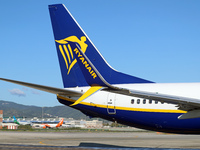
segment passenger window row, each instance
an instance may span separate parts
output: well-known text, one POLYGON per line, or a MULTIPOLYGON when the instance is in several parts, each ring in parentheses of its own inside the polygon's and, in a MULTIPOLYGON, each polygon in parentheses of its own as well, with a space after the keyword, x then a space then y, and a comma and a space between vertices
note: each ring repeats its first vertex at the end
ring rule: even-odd
MULTIPOLYGON (((131 99, 131 104, 138 104, 142 103, 143 104, 158 104, 158 101, 157 100, 145 99, 137 99, 135 102, 135 99, 131 99)), ((161 102, 161 104, 164 104, 164 102, 161 102)))

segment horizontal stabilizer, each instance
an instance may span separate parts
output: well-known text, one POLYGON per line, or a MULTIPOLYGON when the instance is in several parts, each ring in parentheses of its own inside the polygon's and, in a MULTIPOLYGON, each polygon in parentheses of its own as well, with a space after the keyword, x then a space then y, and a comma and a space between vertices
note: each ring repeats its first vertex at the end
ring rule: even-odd
POLYGON ((19 81, 13 80, 2 78, 0 78, 0 80, 1 80, 17 84, 32 88, 43 91, 48 92, 54 94, 65 95, 69 96, 73 96, 77 97, 76 96, 78 97, 82 95, 82 93, 80 92, 78 92, 70 90, 58 88, 47 86, 36 84, 30 83, 19 81))
POLYGON ((200 110, 198 109, 196 110, 188 111, 188 112, 179 116, 178 119, 187 119, 200 118, 200 110))

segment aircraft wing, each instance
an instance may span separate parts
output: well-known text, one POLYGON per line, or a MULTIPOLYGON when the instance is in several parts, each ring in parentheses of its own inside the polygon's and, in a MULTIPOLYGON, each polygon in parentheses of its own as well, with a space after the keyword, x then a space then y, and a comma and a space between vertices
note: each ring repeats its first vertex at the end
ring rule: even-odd
POLYGON ((83 94, 81 92, 70 90, 58 88, 47 86, 36 84, 25 82, 13 80, 9 79, 1 78, 0 79, 1 80, 17 84, 25 86, 39 90, 55 94, 57 94, 71 96, 79 97, 83 94))

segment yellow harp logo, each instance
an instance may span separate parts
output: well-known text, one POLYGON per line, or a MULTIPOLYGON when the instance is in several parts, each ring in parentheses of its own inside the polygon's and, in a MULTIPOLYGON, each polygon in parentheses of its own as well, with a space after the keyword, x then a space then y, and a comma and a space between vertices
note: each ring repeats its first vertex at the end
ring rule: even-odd
POLYGON ((87 37, 83 36, 79 39, 75 36, 71 36, 69 37, 68 37, 64 39, 59 40, 55 40, 58 44, 59 42, 59 49, 62 55, 66 65, 67 70, 68 68, 68 73, 66 74, 69 74, 71 70, 77 61, 73 55, 72 49, 69 43, 67 42, 74 42, 78 43, 80 47, 83 52, 84 53, 85 53, 88 46, 85 42, 87 37))

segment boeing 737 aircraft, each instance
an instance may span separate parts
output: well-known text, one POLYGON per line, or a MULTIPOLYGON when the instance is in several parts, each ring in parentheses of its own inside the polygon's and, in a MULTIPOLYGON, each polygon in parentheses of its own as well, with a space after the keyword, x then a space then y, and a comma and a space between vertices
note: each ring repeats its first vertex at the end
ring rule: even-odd
POLYGON ((0 78, 2 80, 18 84, 37 89, 56 94, 59 102, 63 104, 78 110, 91 117, 98 117, 130 126, 149 130, 172 133, 189 134, 200 134, 200 83, 157 83, 119 72, 113 69, 106 61, 77 22, 63 4, 57 4, 55 5, 49 5, 49 8, 51 20, 60 66, 64 87, 63 89, 46 86, 2 78, 0 78))

